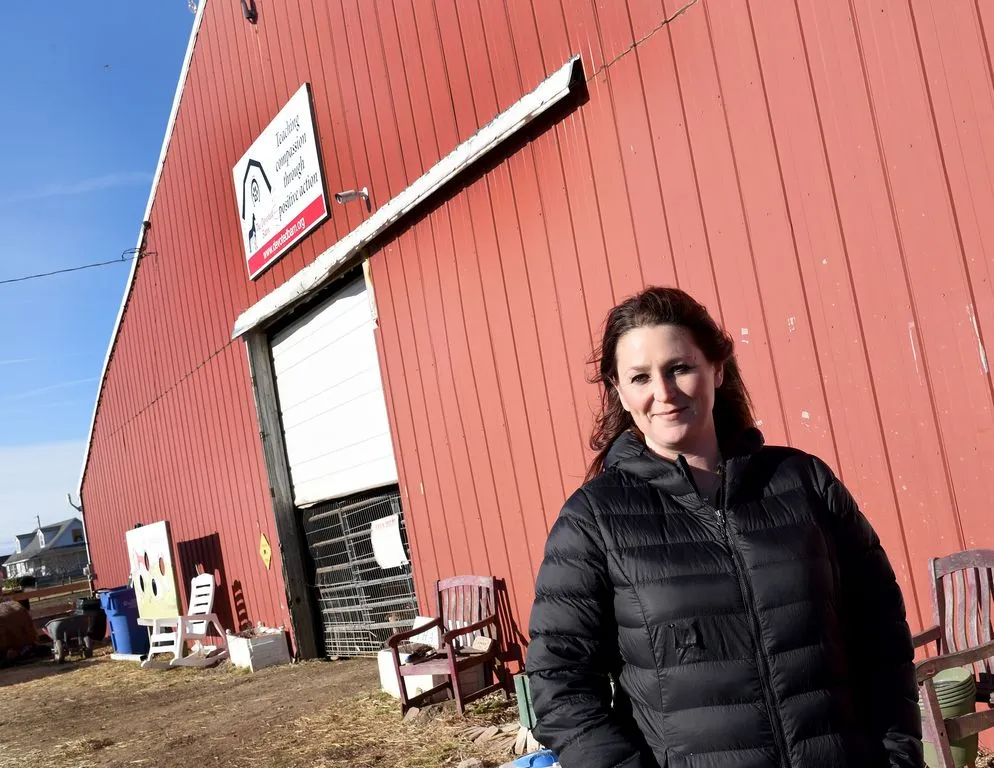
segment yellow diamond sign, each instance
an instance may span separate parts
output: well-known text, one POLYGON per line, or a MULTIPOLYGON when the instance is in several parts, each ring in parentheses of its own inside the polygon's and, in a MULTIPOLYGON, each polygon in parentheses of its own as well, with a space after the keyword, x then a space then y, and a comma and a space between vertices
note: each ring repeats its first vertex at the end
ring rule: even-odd
POLYGON ((270 568, 272 557, 272 548, 267 538, 263 532, 260 536, 259 553, 267 569, 270 568))

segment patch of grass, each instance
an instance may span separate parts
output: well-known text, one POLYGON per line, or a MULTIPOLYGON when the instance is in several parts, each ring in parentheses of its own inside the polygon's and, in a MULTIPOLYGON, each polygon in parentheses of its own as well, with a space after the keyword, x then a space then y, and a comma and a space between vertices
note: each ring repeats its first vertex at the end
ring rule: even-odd
POLYGON ((448 739, 437 743, 428 745, 422 753, 413 757, 410 768, 436 768, 440 766, 458 763, 460 754, 465 746, 452 739, 448 739))
POLYGON ((517 721, 518 717, 516 700, 512 698, 506 698, 502 693, 495 693, 469 705, 467 709, 467 715, 472 718, 485 718, 489 720, 503 722, 517 721))
POLYGON ((272 742, 285 756, 287 765, 311 765, 326 768, 437 768, 456 765, 465 758, 478 757, 487 765, 499 765, 499 756, 488 753, 488 745, 476 745, 460 739, 457 733, 475 721, 488 718, 494 713, 507 707, 482 706, 482 713, 469 713, 466 719, 447 711, 436 717, 429 717, 406 723, 401 720, 399 703, 381 691, 356 696, 298 719, 270 735, 272 742))
POLYGON ((69 758, 80 757, 88 755, 115 744, 113 740, 105 738, 86 738, 84 739, 70 741, 60 745, 59 752, 65 757, 69 758))

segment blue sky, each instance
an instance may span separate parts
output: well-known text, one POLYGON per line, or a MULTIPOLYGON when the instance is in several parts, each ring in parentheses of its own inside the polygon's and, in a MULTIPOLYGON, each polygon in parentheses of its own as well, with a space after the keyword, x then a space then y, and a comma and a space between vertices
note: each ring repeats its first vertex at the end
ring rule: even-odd
MULTIPOLYGON (((0 97, 4 118, 0 123, 0 203, 0 280, 114 258, 135 245, 194 16, 185 0, 104 0, 83 5, 43 2, 5 4, 4 12, 5 44, 0 47, 0 97)), ((127 277, 127 263, 0 287, 0 553, 11 550, 14 534, 32 530, 39 516, 43 524, 73 516, 65 494, 75 490, 102 364, 127 277)))

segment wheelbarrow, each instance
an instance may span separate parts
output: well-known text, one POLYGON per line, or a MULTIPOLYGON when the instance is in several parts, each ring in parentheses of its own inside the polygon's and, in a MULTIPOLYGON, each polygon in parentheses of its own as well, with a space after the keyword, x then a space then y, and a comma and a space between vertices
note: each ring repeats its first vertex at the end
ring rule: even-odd
POLYGON ((77 609, 71 614, 57 617, 45 623, 45 631, 53 641, 53 658, 58 663, 63 663, 67 658, 70 651, 80 651, 85 659, 92 657, 94 641, 101 639, 106 631, 106 618, 102 609, 91 604, 97 601, 82 599, 77 601, 77 609))
POLYGON ((84 658, 91 658, 93 651, 93 639, 90 634, 91 617, 80 614, 75 614, 54 619, 45 624, 45 631, 53 639, 53 658, 58 663, 63 663, 67 658, 71 650, 81 650, 84 658))

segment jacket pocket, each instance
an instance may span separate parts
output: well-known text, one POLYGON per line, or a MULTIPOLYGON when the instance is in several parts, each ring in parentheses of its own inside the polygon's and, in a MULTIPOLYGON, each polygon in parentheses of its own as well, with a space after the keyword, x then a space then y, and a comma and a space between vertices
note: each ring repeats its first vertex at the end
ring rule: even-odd
POLYGON ((704 640, 697 621, 692 619, 669 622, 667 626, 668 638, 667 656, 675 663, 680 664, 693 663, 704 659, 706 651, 704 640))

